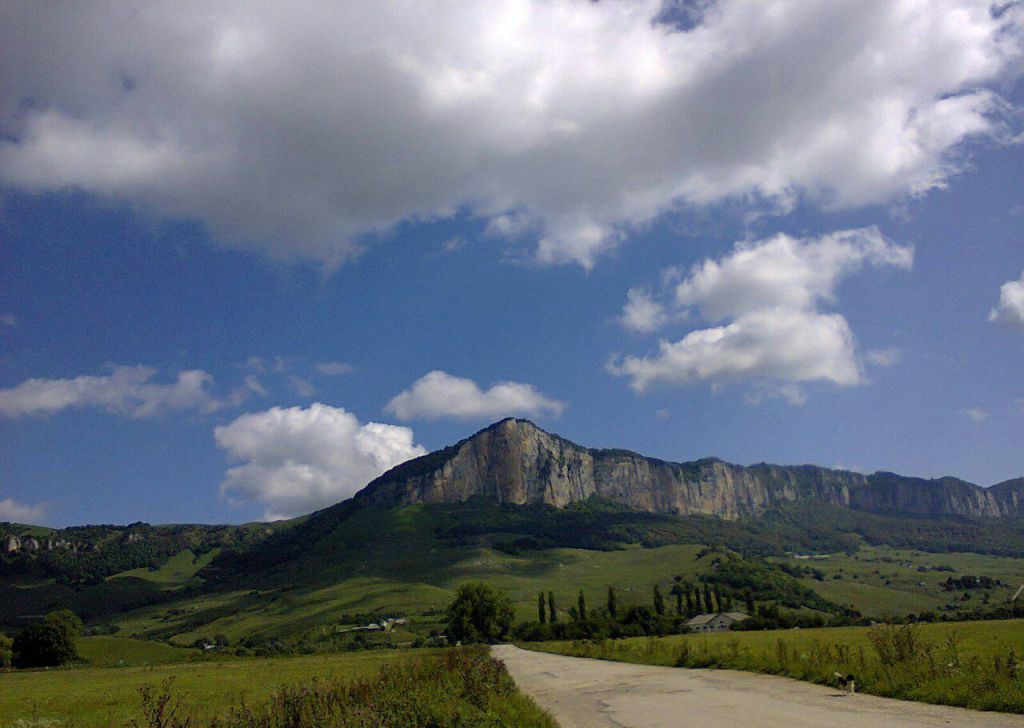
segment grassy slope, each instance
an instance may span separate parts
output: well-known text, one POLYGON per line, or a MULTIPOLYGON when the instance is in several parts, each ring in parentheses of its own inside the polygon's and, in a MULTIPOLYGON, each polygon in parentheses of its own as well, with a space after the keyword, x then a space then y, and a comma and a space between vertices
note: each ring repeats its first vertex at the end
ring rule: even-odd
POLYGON ((826 598, 838 603, 851 606, 866 614, 874 616, 902 615, 929 610, 941 610, 945 607, 964 608, 978 606, 983 600, 983 591, 973 589, 967 602, 962 599, 962 592, 945 592, 940 584, 950 576, 985 575, 1004 582, 1004 586, 993 588, 988 597, 993 604, 1004 602, 1024 583, 1024 559, 964 553, 932 553, 877 547, 864 547, 855 555, 833 554, 823 558, 801 559, 772 559, 795 566, 807 566, 822 571, 826 579, 822 582, 806 577, 802 582, 826 598), (936 571, 936 566, 950 566, 954 572, 936 571))
MULTIPOLYGON (((612 551, 559 548, 527 551, 515 556, 486 546, 503 538, 499 533, 476 545, 456 545, 435 535, 440 522, 430 509, 415 507, 387 511, 369 509, 355 514, 298 558, 204 593, 185 593, 179 600, 134 611, 117 620, 125 634, 173 639, 180 644, 221 633, 233 640, 255 634, 301 638, 348 625, 343 616, 358 613, 402 613, 412 617, 412 633, 424 634, 441 623, 440 613, 452 598, 454 588, 463 581, 481 579, 509 593, 516 606, 516 620, 535 619, 537 591, 552 590, 561 609, 574 605, 580 588, 592 607, 604 603, 607 585, 616 586, 622 604, 649 603, 651 586, 658 581, 665 590, 674 574, 693 579, 708 567, 709 558, 698 560, 699 545, 677 545, 646 549, 634 546, 612 551)), ((853 606, 868 615, 883 616, 936 609, 960 598, 943 591, 938 584, 951 573, 916 570, 946 564, 955 567, 953 575, 984 574, 1012 583, 1024 581, 1024 560, 971 554, 930 554, 881 548, 864 548, 854 557, 843 555, 811 560, 788 559, 789 563, 822 569, 827 578, 823 583, 809 577, 801 581, 828 599, 853 606), (843 580, 831 578, 841 572, 843 580)), ((1008 586, 990 595, 995 603, 1010 595, 1008 586)), ((412 636, 395 635, 396 644, 412 636)), ((978 604, 980 594, 970 602, 957 604, 978 604)))
POLYGON ((213 718, 234 703, 244 701, 251 703, 266 699, 279 686, 307 682, 311 679, 356 678, 372 676, 385 663, 431 654, 431 650, 376 650, 357 653, 265 659, 249 658, 226 658, 142 667, 78 667, 61 670, 0 673, 0 725, 6 726, 21 718, 75 719, 68 724, 80 728, 118 724, 138 713, 138 689, 144 685, 158 685, 172 677, 175 692, 182 694, 193 715, 201 719, 213 718))
POLYGON ((167 588, 184 586, 194 581, 198 572, 203 568, 211 563, 221 549, 217 548, 196 556, 190 549, 180 552, 169 559, 157 569, 153 570, 142 568, 125 571, 110 577, 108 579, 129 578, 139 578, 167 588))
MULTIPOLYGON (((582 588, 591 607, 604 603, 606 586, 614 584, 624 605, 649 602, 651 586, 658 581, 666 591, 673 574, 692 579, 708 567, 708 561, 695 560, 701 546, 677 545, 646 549, 633 546, 614 551, 556 548, 529 550, 514 556, 488 546, 512 538, 498 530, 463 546, 437 535, 453 523, 453 516, 416 506, 392 510, 369 509, 357 511, 317 541, 301 542, 298 557, 198 588, 197 571, 213 557, 209 553, 196 560, 189 551, 179 553, 157 570, 139 569, 115 575, 98 586, 74 589, 57 584, 0 584, 0 613, 39 614, 57 606, 69 606, 98 622, 114 621, 127 634, 190 644, 195 638, 224 634, 233 641, 253 635, 316 639, 352 624, 346 615, 402 613, 412 618, 409 629, 390 638, 399 645, 440 626, 442 612, 460 582, 480 578, 508 592, 515 602, 518 620, 535 618, 537 591, 552 590, 563 611, 576 602, 577 591, 582 588), (168 589, 180 592, 165 600, 168 589)), ((823 582, 807 577, 802 582, 828 599, 877 617, 940 609, 946 605, 975 606, 982 600, 977 591, 967 603, 938 585, 950 575, 988 575, 1012 585, 992 590, 992 603, 1001 602, 1024 577, 1024 559, 966 554, 932 554, 865 546, 854 556, 838 554, 825 559, 775 559, 796 566, 818 568, 827 576, 823 582), (937 565, 952 565, 954 573, 928 570, 937 565)))
POLYGON ((178 648, 159 642, 111 636, 95 636, 83 638, 79 643, 79 654, 89 667, 141 667, 193 661, 201 654, 196 650, 178 648))
POLYGON ((1006 664, 1006 655, 1012 649, 1019 660, 1024 653, 1024 620, 920 624, 920 634, 925 644, 933 645, 941 669, 952 664, 945 647, 952 634, 959 640, 959 667, 949 671, 952 675, 932 680, 919 674, 900 686, 898 668, 892 669, 895 681, 889 681, 880 669, 869 639, 870 627, 857 627, 678 635, 661 638, 641 638, 606 641, 602 643, 578 642, 530 643, 522 647, 554 653, 676 667, 684 653, 687 666, 706 665, 780 674, 816 682, 830 682, 834 672, 857 674, 859 687, 878 694, 985 709, 1024 712, 1024 681, 1004 675, 993 678, 993 663, 998 656, 1006 664), (844 646, 846 658, 839 657, 836 645, 844 646))

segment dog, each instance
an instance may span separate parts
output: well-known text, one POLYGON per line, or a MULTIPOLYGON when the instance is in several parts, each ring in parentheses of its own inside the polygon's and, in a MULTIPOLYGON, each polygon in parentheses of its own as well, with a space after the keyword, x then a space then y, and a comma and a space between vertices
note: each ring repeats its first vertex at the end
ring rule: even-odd
POLYGON ((845 676, 835 671, 834 675, 840 687, 844 689, 847 695, 853 695, 855 691, 855 677, 852 673, 845 676))

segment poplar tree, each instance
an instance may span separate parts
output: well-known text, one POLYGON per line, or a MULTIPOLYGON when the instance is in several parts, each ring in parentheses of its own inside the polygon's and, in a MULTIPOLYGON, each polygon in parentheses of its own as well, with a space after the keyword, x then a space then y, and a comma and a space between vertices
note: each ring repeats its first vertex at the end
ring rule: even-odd
POLYGON ((610 586, 608 588, 607 603, 607 607, 610 617, 614 620, 617 616, 617 600, 614 587, 610 586))
POLYGON ((557 613, 554 596, 552 591, 548 591, 548 619, 551 624, 557 623, 557 613))
POLYGON ((587 616, 585 599, 584 594, 582 589, 580 589, 578 597, 578 612, 580 621, 586 621, 587 616))
POLYGON ((545 601, 544 592, 540 591, 538 595, 538 621, 542 624, 546 623, 545 605, 545 601))
POLYGON ((653 604, 656 614, 663 615, 665 611, 665 606, 663 597, 659 585, 655 583, 653 590, 653 604))

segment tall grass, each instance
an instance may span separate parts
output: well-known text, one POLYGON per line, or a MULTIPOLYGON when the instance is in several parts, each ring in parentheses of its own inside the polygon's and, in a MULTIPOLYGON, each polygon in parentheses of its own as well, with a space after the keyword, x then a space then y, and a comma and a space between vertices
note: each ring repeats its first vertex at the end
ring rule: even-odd
POLYGON ((129 723, 130 728, 353 728, 377 728, 381 726, 402 726, 406 728, 467 728, 471 727, 557 728, 554 721, 518 691, 501 662, 490 658, 482 649, 450 650, 439 657, 417 660, 385 666, 376 677, 348 682, 315 680, 305 685, 280 688, 266 703, 254 706, 234 705, 225 716, 201 723, 190 716, 186 707, 175 695, 172 686, 166 683, 158 690, 150 687, 142 690, 141 716, 129 723))
POLYGON ((867 640, 848 640, 849 630, 815 630, 814 638, 796 633, 776 633, 773 641, 763 633, 720 634, 710 638, 699 636, 551 643, 541 646, 543 650, 583 657, 694 668, 726 668, 781 675, 821 684, 836 685, 836 673, 855 675, 858 691, 891 697, 986 710, 1024 713, 1024 658, 1009 640, 1002 648, 983 654, 964 650, 962 632, 957 628, 929 636, 916 624, 899 625, 879 625, 865 630, 867 640), (838 639, 823 638, 832 631, 838 639))

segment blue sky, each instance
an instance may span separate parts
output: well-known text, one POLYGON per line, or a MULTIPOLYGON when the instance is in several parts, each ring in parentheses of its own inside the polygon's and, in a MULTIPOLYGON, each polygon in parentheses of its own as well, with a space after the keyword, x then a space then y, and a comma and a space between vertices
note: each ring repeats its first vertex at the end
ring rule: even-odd
POLYGON ((923 18, 912 3, 779 3, 787 12, 769 17, 753 3, 675 5, 688 19, 686 32, 652 22, 658 3, 498 3, 432 12, 308 5, 292 19, 227 4, 212 12, 186 2, 123 18, 117 9, 72 12, 59 23, 33 3, 13 3, 0 13, 0 132, 0 517, 62 525, 89 522, 234 522, 302 513, 344 498, 391 464, 463 437, 505 415, 521 415, 584 445, 625 447, 673 461, 714 455, 736 462, 806 463, 925 476, 954 475, 986 485, 1024 474, 1024 151, 1020 143, 1022 13, 1017 5, 993 16, 986 3, 936 3, 923 18), (93 42, 127 23, 150 43, 93 42), (733 51, 737 38, 764 38, 733 51))

